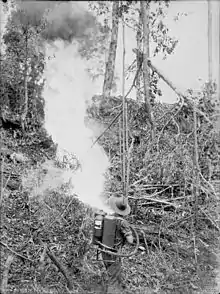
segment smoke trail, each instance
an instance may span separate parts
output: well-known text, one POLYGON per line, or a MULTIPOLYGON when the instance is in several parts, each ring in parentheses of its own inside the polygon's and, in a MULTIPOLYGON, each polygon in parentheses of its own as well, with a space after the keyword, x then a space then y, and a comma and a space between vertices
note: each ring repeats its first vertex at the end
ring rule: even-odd
POLYGON ((85 62, 79 57, 77 45, 77 41, 87 36, 95 25, 94 18, 83 8, 76 2, 69 2, 54 4, 48 8, 48 3, 21 1, 20 8, 25 10, 28 23, 32 21, 35 25, 42 14, 46 21, 46 25, 43 36, 47 42, 45 45, 45 60, 47 60, 44 75, 46 82, 43 94, 45 101, 45 128, 52 137, 54 142, 58 144, 59 153, 62 158, 62 152, 66 151, 70 154, 75 154, 80 161, 81 167, 77 172, 70 171, 64 171, 54 166, 54 162, 49 162, 45 163, 44 167, 40 167, 40 184, 37 179, 34 187, 33 181, 29 181, 30 177, 38 179, 39 173, 29 172, 29 177, 23 179, 24 186, 28 187, 29 183, 32 182, 32 195, 43 195, 49 189, 55 189, 60 187, 63 183, 72 182, 71 192, 78 195, 81 201, 96 208, 108 211, 101 196, 103 192, 105 179, 104 175, 109 165, 108 159, 103 149, 97 143, 92 149, 93 135, 92 128, 95 129, 97 134, 97 125, 93 124, 91 129, 87 128, 85 124, 86 106, 96 91, 86 71, 85 62), (46 175, 42 176, 42 168, 46 170, 46 175), (33 2, 35 6, 33 10, 33 2), (53 56, 55 58, 47 58, 53 56))
POLYGON ((54 142, 58 144, 60 148, 66 150, 70 153, 74 153, 79 159, 81 163, 82 169, 69 175, 73 185, 73 192, 79 195, 79 197, 83 202, 100 209, 105 209, 101 196, 104 186, 105 179, 104 175, 109 165, 108 159, 102 148, 98 144, 91 148, 93 140, 93 132, 85 126, 86 104, 92 97, 95 93, 95 89, 86 72, 84 63, 77 53, 77 45, 74 43, 67 45, 62 41, 58 41, 51 45, 47 45, 47 56, 55 55, 55 58, 48 61, 45 73, 47 84, 43 94, 46 102, 46 122, 45 127, 52 136, 54 142))
POLYGON ((45 22, 44 28, 41 32, 42 37, 49 42, 50 41, 54 41, 58 39, 68 42, 78 39, 85 38, 92 30, 96 29, 96 24, 95 17, 84 8, 78 3, 73 1, 64 2, 58 1, 32 1, 20 0, 18 3, 19 10, 23 12, 23 23, 31 24, 34 27, 42 25, 43 22, 45 22))
POLYGON ((46 18, 48 23, 47 27, 44 32, 44 37, 48 40, 54 41, 59 38, 65 41, 71 42, 74 39, 81 38, 85 38, 92 28, 95 28, 95 20, 94 16, 81 7, 77 2, 70 2, 66 3, 62 3, 58 5, 52 10, 50 10, 46 18))

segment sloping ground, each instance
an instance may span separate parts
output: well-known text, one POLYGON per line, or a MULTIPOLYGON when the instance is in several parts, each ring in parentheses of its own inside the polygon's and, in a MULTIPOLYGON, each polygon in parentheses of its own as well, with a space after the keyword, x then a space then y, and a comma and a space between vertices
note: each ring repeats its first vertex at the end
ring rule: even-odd
POLYGON ((204 290, 197 292, 199 294, 219 294, 220 292, 220 237, 217 242, 216 247, 217 248, 213 249, 214 254, 213 259, 214 257, 214 262, 212 262, 214 268, 210 275, 205 275, 203 279, 203 284, 204 290))
MULTIPOLYGON (((211 276, 205 277, 204 278, 204 287, 205 289, 201 292, 198 293, 201 294, 219 294, 220 292, 220 237, 219 237, 213 249, 214 255, 214 268, 211 276)), ((212 184, 215 189, 216 195, 219 200, 218 205, 216 209, 216 220, 215 220, 218 227, 220 228, 220 180, 215 180, 217 181, 212 181, 212 184)))
MULTIPOLYGON (((216 254, 218 265, 218 266, 215 270, 216 276, 215 281, 216 285, 215 289, 216 288, 215 292, 217 293, 215 294, 219 294, 220 292, 220 244, 217 249, 217 254, 216 254)), ((220 215, 220 208, 219 210, 219 217, 220 215)), ((219 239, 219 245, 220 243, 220 237, 219 239)))
MULTIPOLYGON (((35 166, 48 158, 53 158, 55 149, 49 138, 40 133, 15 138, 9 133, 2 131, 0 136, 7 150, 4 165, 4 178, 12 180, 7 183, 7 192, 4 196, 4 222, 1 222, 1 241, 16 252, 30 260, 20 258, 16 255, 11 265, 8 277, 8 287, 9 293, 39 293, 67 294, 66 282, 62 275, 51 261, 43 255, 43 247, 40 242, 41 241, 48 245, 55 255, 67 269, 74 284, 74 293, 103 293, 102 280, 104 269, 101 263, 95 260, 95 251, 93 247, 87 248, 91 235, 92 218, 84 206, 71 195, 66 195, 64 190, 49 194, 42 202, 28 200, 28 196, 20 188, 20 177, 25 169, 35 166), (12 156, 13 152, 20 152, 28 158, 28 162, 20 162, 12 156), (41 258, 44 262, 43 269, 39 267, 41 258), (34 263, 29 262, 34 259, 34 263)), ((123 261, 123 271, 127 284, 126 294, 137 293, 156 294, 173 294, 198 293, 199 284, 194 265, 193 243, 189 237, 187 220, 181 225, 176 224, 175 213, 169 209, 162 214, 160 208, 150 211, 143 207, 140 214, 129 220, 145 230, 146 240, 142 236, 140 231, 142 249, 139 250, 137 255, 123 261), (161 220, 171 222, 172 228, 168 230, 163 228, 161 220)), ((206 278, 206 283, 200 289, 210 286, 212 290, 215 289, 213 271, 216 265, 216 258, 204 248, 200 255, 200 259, 203 260, 204 265, 200 275, 200 280, 206 278)), ((5 265, 10 250, 1 246, 1 263, 5 265)), ((211 243, 212 228, 204 232, 203 241, 211 243)), ((211 291, 204 294, 213 294, 211 291)))
MULTIPOLYGON (((218 247, 217 260, 219 265, 217 269, 215 270, 216 274, 216 279, 215 281, 217 286, 216 287, 216 293, 219 294, 220 292, 220 244, 218 247)), ((220 243, 220 237, 219 239, 219 245, 220 243)), ((220 211, 219 214, 220 216, 220 211)))
MULTIPOLYGON (((216 293, 219 294, 220 292, 220 236, 218 240, 219 244, 217 248, 216 255, 217 253, 217 258, 218 266, 216 270, 215 269, 216 275, 216 285, 217 283, 216 289, 216 293)), ((218 216, 217 221, 216 221, 220 229, 220 180, 213 183, 213 184, 215 188, 216 193, 219 200, 219 203, 217 209, 217 214, 218 216)))
MULTIPOLYGON (((92 262, 90 266, 82 260, 85 254, 90 236, 90 228, 92 221, 86 207, 80 203, 78 199, 72 195, 68 195, 64 187, 51 193, 49 192, 41 198, 32 198, 29 194, 25 192, 22 186, 22 175, 32 169, 37 169, 39 165, 49 159, 54 159, 56 148, 51 140, 43 130, 33 134, 22 134, 18 132, 16 133, 0 128, 0 145, 1 157, 5 160, 1 161, 0 172, 4 190, 1 211, 0 234, 0 256, 1 260, 0 275, 1 293, 11 293, 32 293, 37 294, 46 293, 67 294, 66 282, 64 277, 49 257, 45 255, 44 246, 48 246, 60 263, 64 266, 71 277, 74 293, 94 293, 92 284, 98 285, 102 289, 100 269, 99 263, 92 262)), ((90 253, 94 259, 95 253, 91 249, 90 253)))

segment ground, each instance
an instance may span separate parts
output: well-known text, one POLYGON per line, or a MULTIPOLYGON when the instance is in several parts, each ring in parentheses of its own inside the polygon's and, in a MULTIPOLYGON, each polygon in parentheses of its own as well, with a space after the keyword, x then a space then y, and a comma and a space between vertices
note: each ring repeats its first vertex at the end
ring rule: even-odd
MULTIPOLYGON (((34 137, 35 143, 32 138, 27 137, 27 142, 15 140, 11 137, 6 136, 5 145, 10 154, 19 151, 31 160, 27 162, 16 162, 16 157, 11 157, 5 154, 4 172, 6 180, 10 174, 9 186, 4 196, 5 213, 4 226, 1 233, 1 241, 21 254, 37 260, 35 266, 37 270, 30 264, 16 257, 8 275, 8 293, 22 293, 23 289, 28 289, 26 293, 33 293, 38 294, 42 293, 65 294, 65 280, 53 264, 47 259, 43 273, 38 273, 39 259, 42 255, 41 246, 38 242, 38 237, 35 230, 41 233, 58 258, 64 263, 74 280, 75 293, 86 294, 104 293, 103 282, 104 269, 99 262, 92 261, 95 257, 94 250, 89 252, 90 256, 87 260, 88 269, 82 266, 79 250, 83 248, 83 223, 80 215, 85 210, 76 202, 72 203, 70 198, 63 198, 58 194, 54 194, 52 198, 47 198, 41 207, 38 202, 27 203, 25 194, 19 190, 21 173, 30 165, 34 167, 48 157, 52 159, 54 152, 50 140, 38 136, 34 137), (63 211, 62 220, 53 224, 51 230, 39 227, 39 223, 49 224, 54 221, 59 211, 63 211), (32 218, 27 213, 31 208, 32 218), (40 222, 38 216, 46 218, 40 222), (72 208, 71 214, 67 208, 72 208), (80 233, 78 228, 82 229, 80 233)), ((178 262, 175 262, 175 251, 171 257, 161 250, 150 255, 140 250, 136 256, 123 261, 123 268, 127 282, 127 288, 124 292, 115 290, 108 292, 116 294, 120 293, 129 294, 135 293, 142 294, 220 294, 220 242, 216 240, 215 244, 210 245, 198 257, 199 261, 203 260, 208 265, 196 273, 186 264, 186 260, 180 259, 181 263, 180 267, 184 264, 186 272, 191 270, 195 282, 187 282, 186 287, 184 277, 178 276, 178 262), (164 284, 163 289, 160 284, 164 284)), ((10 251, 1 245, 1 252, 2 264, 4 264, 10 251)), ((220 206, 217 206, 216 223, 220 228, 220 206)))

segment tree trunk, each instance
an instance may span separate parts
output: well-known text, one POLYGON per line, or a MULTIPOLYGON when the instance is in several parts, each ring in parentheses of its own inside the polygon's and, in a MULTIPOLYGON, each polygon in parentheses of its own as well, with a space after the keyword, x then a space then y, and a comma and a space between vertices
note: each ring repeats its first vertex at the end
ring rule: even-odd
POLYGON ((212 1, 208 0, 208 71, 209 81, 210 85, 212 81, 212 17, 211 2, 212 1))
MULTIPOLYGON (((218 106, 220 105, 220 2, 218 2, 219 7, 218 12, 218 19, 219 23, 218 27, 219 29, 218 33, 219 39, 219 51, 218 49, 219 56, 219 60, 218 65, 219 63, 218 71, 219 69, 218 74, 218 106)), ((218 111, 219 109, 220 108, 218 107, 218 111)))
POLYGON ((198 152, 198 148, 197 129, 197 118, 195 101, 194 100, 193 106, 193 110, 194 128, 194 156, 193 160, 194 170, 194 227, 195 231, 194 232, 196 236, 197 225, 198 217, 198 192, 199 194, 198 187, 200 186, 199 179, 199 171, 198 152))
POLYGON ((114 76, 115 66, 116 53, 117 47, 118 35, 119 17, 118 13, 119 5, 119 1, 115 1, 113 2, 112 11, 112 28, 111 41, 109 46, 108 59, 106 65, 104 81, 103 88, 103 96, 110 96, 114 76))
POLYGON ((0 207, 1 207, 3 199, 4 187, 3 188, 4 182, 4 162, 5 160, 3 155, 1 159, 0 158, 1 162, 1 166, 0 181, 0 207))
POLYGON ((216 126, 216 130, 219 134, 219 138, 220 136, 220 2, 218 2, 219 7, 218 11, 218 15, 219 27, 218 25, 219 31, 218 30, 219 40, 219 51, 218 49, 219 54, 218 71, 218 91, 217 95, 218 95, 217 99, 217 103, 216 108, 218 116, 216 126))
POLYGON ((123 153, 122 151, 123 157, 123 186, 124 196, 127 197, 128 195, 128 189, 127 174, 128 170, 127 167, 128 143, 128 136, 127 113, 127 101, 125 97, 125 28, 124 19, 122 22, 123 43, 123 60, 122 64, 123 68, 122 85, 122 95, 123 99, 122 103, 123 109, 123 116, 122 120, 123 124, 122 130, 123 130, 122 140, 123 144, 123 153))
POLYGON ((22 107, 21 120, 21 124, 23 131, 25 127, 25 123, 28 110, 28 32, 27 30, 23 33, 25 33, 25 57, 24 74, 24 101, 22 107))
MULTIPOLYGON (((142 46, 141 39, 142 26, 141 15, 141 11, 139 11, 139 21, 136 35, 137 49, 136 53, 136 57, 137 71, 142 65, 142 60, 141 62, 140 52, 142 52, 141 44, 142 46)), ((136 84, 136 99, 138 103, 140 103, 142 102, 141 91, 140 92, 141 71, 139 71, 138 75, 137 73, 136 84)))
POLYGON ((51 260, 56 266, 63 275, 65 278, 67 282, 67 286, 69 290, 73 290, 73 282, 67 270, 62 263, 58 260, 54 254, 49 248, 48 246, 47 249, 47 254, 51 260))
MULTIPOLYGON (((218 19, 219 23, 218 28, 219 28, 218 32, 219 40, 219 48, 218 46, 219 50, 218 51, 219 55, 219 59, 218 66, 219 64, 218 71, 218 105, 217 107, 219 111, 220 101, 220 2, 218 2, 219 7, 218 12, 218 19)), ((218 120, 220 121, 220 117, 218 120)))
POLYGON ((152 137, 154 133, 154 125, 151 111, 150 96, 150 84, 149 69, 148 65, 149 53, 149 3, 146 1, 142 1, 140 2, 141 8, 141 14, 143 26, 143 36, 144 34, 143 43, 143 69, 144 87, 145 105, 146 111, 148 115, 148 119, 151 126, 152 133, 152 137))

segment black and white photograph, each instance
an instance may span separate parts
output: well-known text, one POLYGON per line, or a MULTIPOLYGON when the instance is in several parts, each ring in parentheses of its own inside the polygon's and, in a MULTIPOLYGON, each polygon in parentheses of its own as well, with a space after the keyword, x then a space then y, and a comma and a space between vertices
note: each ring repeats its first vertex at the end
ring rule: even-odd
POLYGON ((220 0, 67 1, 0 0, 0 252, 0 294, 220 294, 220 0))

